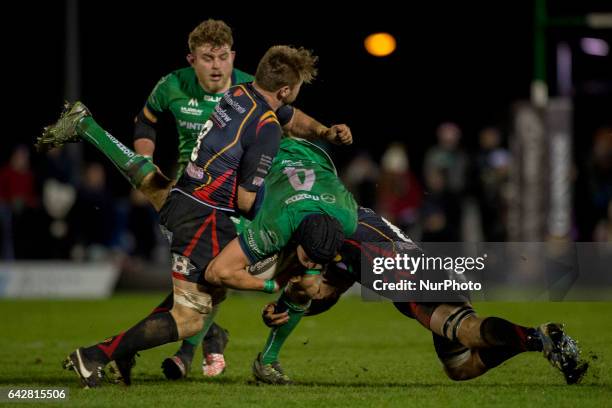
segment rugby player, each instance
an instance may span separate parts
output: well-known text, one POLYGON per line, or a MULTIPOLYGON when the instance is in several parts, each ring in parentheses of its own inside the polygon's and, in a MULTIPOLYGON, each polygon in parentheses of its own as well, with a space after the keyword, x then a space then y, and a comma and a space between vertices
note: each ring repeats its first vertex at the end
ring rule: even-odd
MULTIPOLYGON (((155 150, 160 119, 170 115, 174 120, 178 137, 178 160, 176 174, 176 180, 181 176, 192 152, 197 136, 210 116, 213 109, 230 86, 253 81, 253 77, 233 67, 235 55, 231 28, 222 21, 210 19, 199 24, 189 35, 188 41, 189 53, 186 58, 190 66, 175 71, 161 78, 149 96, 144 107, 135 118, 134 139, 134 149, 137 154, 152 158, 155 150)), ((162 365, 165 376, 172 379, 180 378, 189 373, 194 354, 198 344, 202 343, 203 353, 202 373, 210 377, 221 374, 225 369, 226 365, 223 353, 228 341, 228 332, 213 322, 205 336, 204 331, 184 340, 181 346, 174 356, 165 360, 162 365)), ((172 297, 172 293, 154 310, 169 309, 172 297)))
MULTIPOLYGON (((552 365, 562 372, 568 385, 580 382, 588 368, 588 363, 581 361, 579 348, 574 340, 565 333, 563 325, 556 323, 546 323, 536 327, 525 327, 498 317, 478 317, 467 298, 461 303, 394 302, 394 306, 404 315, 417 321, 432 333, 434 348, 447 376, 453 380, 466 380, 475 378, 515 356, 524 352, 542 352, 552 365)), ((324 312, 333 306, 344 292, 361 279, 362 257, 369 259, 379 255, 377 244, 401 243, 404 249, 410 251, 412 256, 420 257, 421 249, 398 228, 370 209, 360 207, 358 211, 358 227, 353 235, 345 239, 339 251, 337 262, 330 263, 323 273, 318 293, 312 295, 289 284, 277 302, 267 305, 264 309, 263 320, 272 330, 263 350, 253 363, 253 373, 256 379, 271 384, 288 384, 292 381, 283 370, 278 360, 279 351, 290 332, 294 329, 302 315, 311 316, 324 312)))

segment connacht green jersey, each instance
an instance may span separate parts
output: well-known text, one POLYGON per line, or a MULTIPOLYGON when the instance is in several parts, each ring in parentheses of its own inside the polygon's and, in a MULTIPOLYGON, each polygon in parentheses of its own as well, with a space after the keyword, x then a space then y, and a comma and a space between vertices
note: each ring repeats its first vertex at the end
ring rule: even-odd
MULTIPOLYGON (((214 94, 206 92, 199 83, 193 67, 187 67, 175 71, 163 77, 157 84, 148 98, 146 106, 156 116, 169 111, 175 119, 179 139, 178 143, 179 155, 178 162, 181 170, 188 163, 198 135, 211 114, 214 108, 222 98, 223 93, 214 94)), ((244 83, 253 81, 254 77, 234 68, 231 77, 232 85, 244 83)), ((177 178, 181 175, 182 171, 178 171, 177 178)))
POLYGON ((305 217, 314 213, 324 213, 337 219, 343 227, 345 236, 353 235, 357 227, 357 205, 352 195, 340 181, 333 163, 325 151, 308 141, 292 138, 284 138, 281 142, 279 151, 264 182, 264 199, 253 221, 245 226, 238 239, 242 248, 252 263, 263 259, 283 249, 289 243, 294 232, 305 217))

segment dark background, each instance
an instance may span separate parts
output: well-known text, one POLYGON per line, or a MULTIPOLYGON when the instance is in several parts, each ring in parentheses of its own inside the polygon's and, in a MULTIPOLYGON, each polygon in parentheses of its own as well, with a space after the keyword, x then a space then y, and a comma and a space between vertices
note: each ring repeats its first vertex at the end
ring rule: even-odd
MULTIPOLYGON (((211 17, 225 20, 234 30, 237 68, 253 73, 260 56, 273 44, 304 45, 320 56, 320 76, 314 84, 304 88, 296 105, 327 124, 345 121, 354 129, 355 145, 334 157, 342 166, 357 150, 368 149, 377 157, 390 141, 406 141, 414 169, 420 170, 423 152, 435 142, 434 129, 441 121, 454 120, 464 129, 464 146, 475 148, 477 131, 488 124, 501 126, 507 137, 511 104, 515 101, 528 98, 533 69, 533 1, 375 3, 356 5, 324 3, 296 3, 240 5, 204 2, 79 1, 79 36, 81 55, 81 98, 91 109, 98 122, 126 144, 131 145, 132 121, 158 79, 173 70, 186 65, 187 35, 201 21, 211 17), (397 38, 398 50, 388 58, 372 58, 363 49, 363 40, 369 33, 386 30, 397 38)), ((5 14, 2 28, 5 101, 0 162, 4 162, 14 145, 20 143, 31 144, 44 125, 55 120, 61 110, 65 86, 65 1, 17 4, 5 14)), ((555 94, 554 54, 556 43, 562 40, 570 44, 574 55, 575 153, 578 163, 588 152, 593 132, 598 127, 612 122, 612 57, 595 57, 584 55, 577 45, 580 38, 586 35, 604 38, 612 45, 612 30, 592 30, 584 28, 552 29, 548 30, 548 71, 551 94, 555 94), (587 91, 594 81, 600 85, 595 91, 587 91)), ((590 11, 612 11, 610 1, 550 2, 547 9, 552 16, 580 15, 590 11)), ((85 148, 86 158, 99 158, 98 153, 85 148)))

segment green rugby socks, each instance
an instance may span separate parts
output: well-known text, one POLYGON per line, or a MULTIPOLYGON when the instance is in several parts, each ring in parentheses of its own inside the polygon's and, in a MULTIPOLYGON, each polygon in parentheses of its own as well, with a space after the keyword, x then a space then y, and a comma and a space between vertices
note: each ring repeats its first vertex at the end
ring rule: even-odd
POLYGON ((290 302, 286 297, 285 293, 283 292, 278 301, 275 309, 275 313, 280 313, 284 311, 288 311, 289 317, 289 321, 281 326, 273 328, 268 338, 261 356, 261 360, 263 364, 270 364, 277 361, 280 350, 285 341, 298 324, 308 306, 301 306, 290 302))
POLYGON ((109 133, 99 126, 92 117, 85 117, 77 125, 77 132, 81 137, 89 142, 109 158, 113 163, 135 188, 139 188, 143 179, 149 174, 157 171, 157 170, 151 159, 137 154, 123 144, 109 133))

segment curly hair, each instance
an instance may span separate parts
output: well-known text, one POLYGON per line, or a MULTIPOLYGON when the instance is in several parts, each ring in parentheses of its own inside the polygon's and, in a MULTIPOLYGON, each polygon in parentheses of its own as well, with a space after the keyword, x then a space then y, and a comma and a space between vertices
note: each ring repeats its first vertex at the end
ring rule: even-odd
POLYGON ((190 52, 195 52, 196 48, 205 44, 210 44, 215 47, 219 47, 227 45, 231 48, 233 44, 232 30, 226 23, 220 20, 209 19, 199 24, 189 35, 188 40, 188 44, 190 52))
POLYGON ((288 86, 292 87, 296 85, 301 81, 309 83, 316 77, 317 73, 316 64, 318 57, 314 56, 310 51, 301 47, 297 48, 283 45, 278 45, 270 48, 260 61, 256 71, 255 78, 256 83, 264 89, 268 91, 275 91, 284 86, 288 86))

